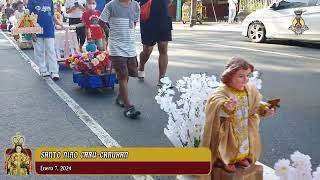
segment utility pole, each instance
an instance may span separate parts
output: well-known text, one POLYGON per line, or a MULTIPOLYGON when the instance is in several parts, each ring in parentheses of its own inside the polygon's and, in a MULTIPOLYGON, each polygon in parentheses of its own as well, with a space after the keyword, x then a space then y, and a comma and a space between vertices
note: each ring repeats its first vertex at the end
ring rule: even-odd
POLYGON ((190 23, 190 27, 192 27, 196 24, 197 16, 197 7, 196 9, 197 5, 197 0, 191 0, 191 10, 190 23))

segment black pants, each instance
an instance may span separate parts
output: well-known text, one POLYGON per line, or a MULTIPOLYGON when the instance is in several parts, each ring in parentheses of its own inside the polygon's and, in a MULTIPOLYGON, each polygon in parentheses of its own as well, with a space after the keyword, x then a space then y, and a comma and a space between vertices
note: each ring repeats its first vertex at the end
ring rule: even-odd
MULTIPOLYGON (((86 37, 85 27, 78 27, 80 28, 76 28, 76 32, 78 41, 80 44, 81 45, 83 45, 85 43, 86 37)), ((82 22, 81 19, 82 18, 69 18, 69 25, 71 25, 78 24, 82 22)))

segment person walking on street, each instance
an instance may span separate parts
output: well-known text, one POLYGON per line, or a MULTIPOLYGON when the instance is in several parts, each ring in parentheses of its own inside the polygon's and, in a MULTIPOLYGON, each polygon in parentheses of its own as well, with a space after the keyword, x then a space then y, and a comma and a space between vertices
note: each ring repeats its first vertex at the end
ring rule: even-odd
POLYGON ((87 10, 83 13, 82 20, 83 24, 85 25, 87 34, 86 33, 88 43, 93 43, 97 45, 97 47, 100 51, 104 51, 105 49, 103 41, 104 41, 105 37, 105 33, 101 26, 99 24, 99 18, 101 14, 102 13, 98 10, 96 10, 96 0, 87 0, 87 10))
MULTIPOLYGON (((83 13, 85 10, 86 0, 66 0, 65 4, 66 8, 66 12, 69 16, 69 26, 72 25, 78 24, 82 22, 81 20, 83 13)), ((84 26, 76 28, 77 39, 78 39, 80 51, 81 52, 83 51, 82 48, 84 44, 86 39, 86 36, 85 27, 84 26)))
POLYGON ((234 23, 235 18, 236 16, 238 4, 238 0, 228 0, 229 6, 229 12, 228 17, 229 15, 228 23, 234 23))
MULTIPOLYGON (((152 0, 151 6, 150 15, 148 19, 140 23, 141 38, 143 46, 143 50, 140 54, 140 61, 138 75, 139 79, 144 79, 145 75, 145 65, 149 59, 151 54, 153 50, 153 46, 157 44, 158 46, 159 56, 158 60, 159 66, 159 73, 158 86, 162 86, 162 83, 160 81, 161 78, 165 77, 167 69, 168 61, 168 42, 172 40, 172 33, 171 35, 172 27, 172 20, 169 14, 169 7, 173 0, 152 0)), ((140 6, 142 6, 150 0, 137 0, 140 2, 140 6)))
POLYGON ((59 67, 57 61, 55 52, 54 39, 55 35, 54 14, 53 0, 29 0, 27 6, 31 13, 38 15, 37 23, 43 28, 43 34, 33 35, 33 40, 34 52, 35 58, 39 65, 40 71, 40 75, 44 77, 49 76, 54 80, 59 80, 59 67))
POLYGON ((119 94, 115 102, 122 107, 124 107, 124 114, 126 117, 134 119, 138 117, 141 113, 135 109, 135 107, 129 102, 128 93, 128 84, 129 76, 133 77, 137 77, 138 72, 137 68, 138 64, 137 61, 137 57, 135 45, 135 28, 136 24, 139 20, 140 9, 139 5, 136 1, 126 0, 111 0, 105 7, 100 17, 102 21, 100 23, 107 32, 107 27, 106 22, 110 26, 109 33, 109 50, 110 60, 112 61, 112 65, 116 72, 119 82, 119 94))

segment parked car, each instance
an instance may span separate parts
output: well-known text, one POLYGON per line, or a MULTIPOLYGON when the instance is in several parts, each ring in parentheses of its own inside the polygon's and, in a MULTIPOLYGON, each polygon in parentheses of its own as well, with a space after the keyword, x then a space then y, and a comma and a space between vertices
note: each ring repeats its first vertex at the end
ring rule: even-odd
POLYGON ((267 39, 271 38, 284 39, 296 40, 313 41, 320 41, 320 0, 282 0, 278 2, 273 4, 269 7, 264 9, 258 10, 248 15, 244 20, 242 24, 243 28, 242 35, 248 37, 251 41, 259 43, 259 42, 263 42, 267 39))

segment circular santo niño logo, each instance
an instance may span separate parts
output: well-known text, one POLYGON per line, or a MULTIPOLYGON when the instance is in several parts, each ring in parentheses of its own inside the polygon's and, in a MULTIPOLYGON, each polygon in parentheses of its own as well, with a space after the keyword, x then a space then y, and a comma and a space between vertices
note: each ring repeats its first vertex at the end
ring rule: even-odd
POLYGON ((303 34, 304 31, 309 30, 308 26, 306 25, 304 20, 301 16, 303 12, 302 10, 298 10, 294 11, 294 12, 296 16, 292 22, 290 27, 288 29, 293 31, 296 35, 300 35, 303 34))

